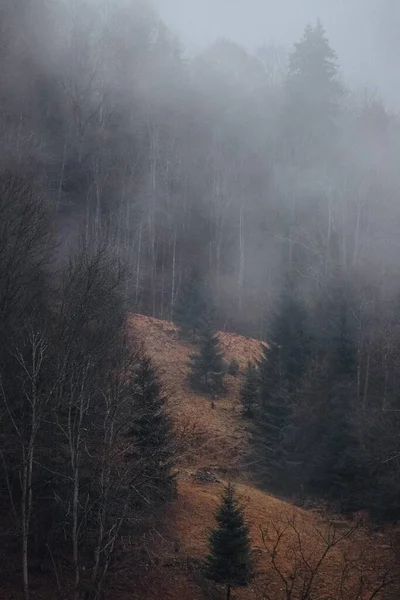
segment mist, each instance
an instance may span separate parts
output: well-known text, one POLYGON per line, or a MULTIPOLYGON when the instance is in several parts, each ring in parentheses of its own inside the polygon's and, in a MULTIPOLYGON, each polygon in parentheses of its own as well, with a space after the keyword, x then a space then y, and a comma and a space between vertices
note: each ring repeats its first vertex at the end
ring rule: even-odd
MULTIPOLYGON (((369 524, 386 532, 400 519, 400 259, 400 78, 399 51, 400 5, 394 0, 253 0, 245 1, 155 0, 11 0, 0 5, 0 443, 0 507, 5 507, 8 572, 12 572, 18 548, 24 600, 31 600, 31 566, 45 557, 55 572, 54 586, 92 600, 103 598, 109 573, 132 544, 140 565, 153 566, 146 544, 179 494, 179 476, 203 448, 202 438, 220 429, 197 432, 197 422, 177 423, 170 417, 176 388, 186 408, 193 402, 205 409, 207 417, 225 420, 223 439, 235 439, 235 454, 237 430, 245 437, 246 448, 232 472, 220 463, 221 478, 231 477, 305 508, 323 503, 325 514, 350 519, 362 512, 369 524), (138 319, 157 359, 165 351, 168 357, 160 372, 131 323, 138 319), (240 363, 221 346, 224 338, 241 347, 240 363)), ((393 562, 371 569, 380 586, 400 585, 398 569, 393 562)), ((384 546, 399 553, 397 537, 384 546)), ((359 586, 366 585, 361 558, 359 586)), ((336 578, 349 573, 347 562, 336 578)), ((220 459, 216 449, 209 461, 220 459)))
POLYGON ((339 57, 341 68, 347 80, 360 89, 366 86, 382 94, 392 107, 398 108, 400 104, 399 69, 396 58, 399 48, 397 32, 400 24, 399 4, 392 0, 365 1, 361 0, 339 0, 333 3, 328 0, 287 0, 277 3, 272 0, 230 1, 202 2, 195 0, 153 0, 153 4, 165 21, 181 38, 184 46, 191 53, 198 51, 219 37, 225 37, 243 45, 250 50, 266 43, 273 43, 290 49, 294 41, 300 37, 305 25, 321 19, 329 34, 329 38, 339 57))

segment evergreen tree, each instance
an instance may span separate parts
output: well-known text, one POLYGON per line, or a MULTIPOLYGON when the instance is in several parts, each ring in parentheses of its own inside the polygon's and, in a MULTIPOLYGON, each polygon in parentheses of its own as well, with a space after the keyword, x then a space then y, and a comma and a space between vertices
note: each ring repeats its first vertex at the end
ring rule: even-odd
MULTIPOLYGON (((325 326, 326 332, 320 343, 316 366, 305 382, 307 387, 298 394, 297 414, 293 424, 296 428, 295 436, 306 451, 301 453, 303 462, 307 465, 306 486, 315 494, 337 502, 341 508, 356 508, 365 492, 363 481, 365 470, 360 452, 355 422, 355 409, 357 394, 357 344, 351 321, 349 306, 349 292, 336 280, 335 287, 327 297, 328 301, 323 312, 323 323, 319 329, 325 326)), ((297 449, 290 448, 295 454, 297 449)))
POLYGON ((311 337, 308 331, 307 315, 304 307, 298 299, 294 288, 289 281, 280 297, 278 309, 271 323, 267 337, 268 344, 263 349, 263 355, 259 363, 260 387, 260 397, 262 405, 268 405, 269 400, 283 385, 290 393, 295 390, 307 366, 311 353, 311 337))
POLYGON ((175 460, 173 445, 173 434, 171 421, 166 412, 166 396, 158 377, 156 370, 150 358, 145 355, 140 358, 133 380, 134 400, 133 422, 129 432, 134 441, 134 454, 140 465, 141 495, 154 501, 165 501, 171 499, 175 491, 175 477, 173 471, 175 460))
POLYGON ((337 57, 326 36, 322 25, 319 21, 315 26, 308 25, 305 30, 302 39, 297 43, 289 59, 288 75, 286 85, 286 120, 292 144, 297 141, 297 150, 304 156, 313 151, 313 158, 317 158, 323 151, 333 134, 335 118, 339 111, 339 102, 343 91, 338 79, 337 57))
POLYGON ((191 356, 189 382, 192 388, 203 391, 207 393, 220 394, 223 389, 223 382, 225 371, 225 365, 222 352, 220 348, 218 336, 211 328, 207 328, 202 337, 199 352, 191 356))
POLYGON ((259 396, 258 379, 258 375, 256 366, 253 363, 249 362, 244 375, 244 380, 240 392, 240 399, 243 411, 243 416, 248 417, 253 417, 258 401, 259 396))
POLYGON ((228 368, 228 374, 234 377, 236 377, 239 375, 240 371, 240 366, 238 362, 234 357, 230 362, 228 368))
POLYGON ((256 430, 253 435, 255 460, 255 470, 258 474, 260 478, 260 482, 267 485, 271 489, 277 489, 277 484, 282 492, 283 473, 286 467, 287 456, 286 439, 291 422, 292 408, 291 397, 286 387, 282 386, 269 396, 269 400, 267 405, 263 405, 257 419, 256 430))
POLYGON ((358 445, 354 422, 354 408, 357 395, 357 343, 351 322, 349 311, 349 305, 343 291, 342 301, 338 299, 333 311, 330 334, 328 336, 327 359, 328 365, 328 391, 326 397, 324 418, 325 422, 325 434, 319 455, 322 462, 320 476, 316 478, 324 482, 331 498, 339 502, 342 508, 349 506, 359 493, 357 489, 361 484, 359 477, 363 469, 358 456, 358 445))
POLYGON ((199 272, 196 268, 193 268, 188 278, 183 281, 182 287, 177 299, 177 302, 174 308, 174 322, 181 327, 184 334, 195 339, 197 333, 204 327, 208 317, 208 313, 209 309, 203 282, 199 272))
POLYGON ((229 600, 232 587, 246 587, 251 582, 253 575, 253 566, 251 558, 251 551, 248 527, 245 525, 243 510, 236 497, 234 487, 229 483, 226 487, 221 499, 221 503, 216 516, 218 527, 210 534, 209 545, 210 553, 207 558, 206 569, 206 576, 216 583, 227 586, 227 600, 229 600))
POLYGON ((347 302, 344 300, 339 304, 337 313, 334 317, 333 330, 329 339, 330 352, 331 375, 335 380, 346 378, 355 378, 357 371, 357 345, 350 321, 349 308, 347 302))
POLYGON ((281 296, 279 307, 271 324, 268 345, 264 347, 263 355, 259 363, 260 407, 260 417, 257 427, 256 444, 257 452, 261 458, 262 468, 262 477, 271 485, 275 479, 281 479, 282 471, 285 461, 285 435, 290 422, 294 395, 297 391, 310 358, 311 352, 311 339, 308 332, 307 317, 304 307, 296 297, 293 286, 288 282, 281 296))

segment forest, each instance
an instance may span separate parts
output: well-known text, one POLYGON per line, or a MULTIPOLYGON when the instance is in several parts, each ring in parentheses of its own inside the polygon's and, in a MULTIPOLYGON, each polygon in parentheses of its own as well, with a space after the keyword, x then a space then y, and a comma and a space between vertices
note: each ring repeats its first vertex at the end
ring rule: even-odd
MULTIPOLYGON (((26 600, 32 597, 30 571, 50 562, 59 589, 74 590, 75 598, 102 599, 109 569, 119 558, 127 539, 139 541, 160 521, 177 494, 177 478, 181 441, 167 409, 170 392, 141 342, 126 331, 127 314, 136 313, 177 324, 185 341, 195 344, 187 385, 211 398, 213 405, 227 393, 224 379, 239 376, 239 364, 225 359, 216 331, 231 332, 263 341, 262 356, 241 371, 242 420, 252 437, 244 468, 259 488, 305 506, 321 503, 346 517, 361 511, 376 529, 396 524, 400 517, 400 218, 398 157, 400 148, 400 117, 375 92, 358 93, 343 81, 339 60, 321 21, 305 25, 303 36, 288 49, 267 43, 253 52, 223 38, 191 57, 146 0, 104 0, 4 0, 0 7, 0 516, 0 529, 9 550, 1 553, 5 573, 11 572, 15 555, 19 555, 19 585, 26 600), (68 583, 62 581, 55 565, 66 554, 69 558, 68 583)), ((229 483, 224 501, 237 506, 229 483)), ((214 581, 232 584, 215 571, 214 581)))

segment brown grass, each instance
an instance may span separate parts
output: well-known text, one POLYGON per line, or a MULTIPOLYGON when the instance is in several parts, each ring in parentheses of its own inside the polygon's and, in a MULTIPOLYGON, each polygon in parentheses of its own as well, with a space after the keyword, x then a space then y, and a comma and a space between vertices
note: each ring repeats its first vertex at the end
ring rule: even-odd
MULTIPOLYGON (((129 327, 133 337, 143 345, 156 364, 169 395, 169 409, 182 443, 178 477, 178 497, 166 510, 166 519, 151 530, 147 542, 136 548, 129 547, 124 551, 122 562, 115 566, 107 599, 112 600, 196 600, 224 597, 200 576, 202 563, 207 553, 208 536, 215 523, 214 518, 223 486, 228 478, 234 481, 250 528, 252 548, 257 559, 257 576, 250 588, 234 591, 233 600, 261 600, 265 584, 272 600, 285 600, 282 581, 271 570, 271 559, 264 547, 261 531, 273 525, 280 531, 286 529, 279 552, 279 567, 285 576, 290 575, 298 545, 296 535, 288 522, 294 522, 303 544, 306 560, 313 563, 323 547, 321 534, 328 531, 328 522, 320 514, 303 510, 280 500, 254 487, 244 471, 243 460, 249 440, 245 424, 241 417, 238 399, 241 377, 227 377, 227 394, 216 401, 216 407, 212 410, 210 399, 194 393, 186 385, 189 356, 196 348, 182 340, 173 324, 139 315, 129 317, 129 327), (199 468, 214 471, 219 479, 218 483, 198 483, 194 476, 199 468)), ((355 533, 350 541, 345 541, 330 554, 317 582, 318 589, 312 600, 370 600, 367 591, 373 589, 389 553, 389 536, 385 534, 370 535, 361 530, 355 533), (366 585, 365 592, 357 596, 356 589, 359 580, 356 572, 351 570, 343 596, 339 594, 340 576, 345 562, 356 561, 362 567, 366 585)), ((227 360, 237 359, 242 373, 249 360, 254 361, 260 357, 262 347, 259 341, 228 333, 218 334, 227 360)), ((57 598, 52 577, 41 576, 36 583, 33 598, 57 598)), ((400 594, 399 589, 374 596, 375 600, 399 600, 400 594)), ((20 597, 19 592, 10 592, 0 589, 0 600, 20 597)), ((341 532, 348 524, 340 522, 341 532)), ((291 600, 299 600, 295 594, 291 600)))
MULTIPOLYGON (((189 355, 197 350, 194 346, 179 338, 178 331, 172 323, 162 321, 139 315, 131 316, 129 323, 133 333, 144 345, 158 367, 164 383, 171 399, 171 414, 178 430, 192 433, 192 443, 188 445, 184 458, 187 465, 194 465, 198 467, 221 467, 226 470, 238 468, 245 451, 247 436, 244 424, 240 418, 240 405, 238 399, 241 377, 226 376, 226 394, 221 398, 217 399, 215 409, 211 405, 211 400, 190 390, 187 385, 189 355)), ((227 360, 236 359, 243 370, 249 360, 253 361, 259 358, 261 353, 261 345, 258 341, 228 333, 219 333, 221 344, 227 360)))
MULTIPOLYGON (((260 530, 272 523, 279 529, 287 528, 280 550, 280 568, 289 575, 293 562, 293 550, 296 546, 296 534, 287 524, 294 519, 302 540, 307 540, 306 557, 312 562, 324 546, 320 534, 327 531, 328 524, 317 514, 297 508, 253 487, 246 477, 242 462, 249 439, 245 424, 241 418, 238 397, 241 377, 227 377, 227 394, 216 402, 216 407, 212 409, 210 400, 189 390, 186 384, 189 356, 196 348, 182 340, 173 324, 139 315, 130 317, 131 333, 142 342, 158 367, 171 398, 170 405, 171 414, 178 432, 186 434, 187 442, 180 465, 178 498, 170 508, 168 521, 170 539, 175 539, 175 552, 169 547, 162 547, 160 563, 170 565, 161 569, 140 597, 144 599, 173 598, 196 600, 205 597, 193 573, 193 564, 200 564, 206 555, 208 534, 214 525, 214 516, 226 477, 236 480, 238 493, 244 506, 251 533, 252 544, 258 557, 258 577, 248 589, 235 591, 237 599, 261 598, 261 588, 264 584, 266 572, 271 574, 271 560, 264 547, 260 530), (197 484, 193 476, 198 468, 205 468, 219 472, 220 483, 197 484)), ((367 587, 371 587, 378 571, 377 558, 383 559, 386 547, 381 538, 367 536, 365 532, 357 531, 350 542, 345 541, 331 553, 318 581, 319 598, 339 598, 339 577, 345 562, 356 558, 362 549, 374 559, 364 566, 367 587)), ((237 359, 242 372, 249 360, 254 361, 260 357, 262 347, 259 341, 228 333, 219 332, 219 338, 227 360, 237 359)), ((276 600, 284 599, 281 580, 272 574, 269 588, 276 600)), ((349 580, 345 600, 353 600, 356 596, 357 577, 354 573, 349 580)), ((363 594, 358 599, 363 600, 369 595, 363 594)))

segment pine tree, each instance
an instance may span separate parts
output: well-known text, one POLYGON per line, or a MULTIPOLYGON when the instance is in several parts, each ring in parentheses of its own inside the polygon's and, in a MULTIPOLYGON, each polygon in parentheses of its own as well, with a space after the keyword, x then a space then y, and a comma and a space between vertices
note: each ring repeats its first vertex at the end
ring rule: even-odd
POLYGON ((191 336, 193 341, 196 335, 205 325, 209 308, 203 283, 199 271, 194 267, 188 277, 183 282, 182 288, 178 296, 174 311, 174 322, 179 325, 186 336, 191 336))
POLYGON ((267 480, 270 485, 276 480, 282 478, 282 469, 285 463, 285 435, 291 421, 291 415, 294 395, 300 384, 311 355, 311 338, 308 332, 306 311, 297 297, 293 286, 288 282, 280 298, 279 307, 271 324, 268 345, 264 347, 263 355, 259 363, 260 407, 260 417, 257 425, 256 446, 262 465, 262 478, 267 480))
POLYGON ((238 362, 234 357, 230 362, 228 368, 228 374, 234 377, 236 377, 239 375, 240 371, 240 366, 238 362))
POLYGON ((287 455, 286 442, 289 429, 291 424, 292 410, 292 406, 291 397, 286 388, 282 386, 269 396, 268 405, 262 406, 256 422, 256 430, 253 435, 254 451, 256 456, 255 469, 260 478, 260 483, 265 484, 271 489, 276 489, 277 484, 280 490, 284 479, 284 472, 286 467, 287 455))
POLYGON ((350 321, 349 308, 346 301, 342 300, 338 306, 338 311, 334 318, 333 330, 329 340, 330 352, 331 373, 334 379, 353 378, 356 376, 357 368, 357 345, 350 321))
POLYGON ((297 297, 296 291, 289 281, 280 296, 278 309, 270 325, 267 336, 268 345, 264 346, 262 358, 259 362, 260 390, 260 397, 262 405, 268 405, 269 400, 283 385, 290 393, 295 390, 307 366, 311 353, 311 336, 308 330, 307 315, 304 307, 297 297))
POLYGON ((218 336, 211 328, 207 328, 202 337, 200 345, 199 353, 191 355, 189 382, 192 388, 200 390, 207 393, 220 394, 223 389, 223 382, 225 371, 225 365, 222 352, 220 348, 218 336))
POLYGON ((330 496, 341 504, 342 508, 351 503, 356 490, 358 479, 358 472, 362 469, 357 467, 358 457, 358 447, 353 419, 354 402, 357 395, 357 344, 351 321, 348 302, 343 289, 343 298, 337 301, 332 319, 332 330, 328 338, 328 346, 327 350, 329 391, 327 395, 325 416, 326 420, 326 433, 321 454, 325 459, 323 467, 325 480, 330 491, 330 496))
MULTIPOLYGON (((320 155, 331 140, 334 129, 334 122, 339 110, 339 105, 343 90, 338 79, 337 57, 326 36, 322 25, 319 21, 315 26, 308 25, 305 30, 302 39, 297 43, 289 59, 288 75, 286 83, 286 122, 289 129, 292 144, 297 140, 298 145, 297 150, 305 157, 314 148, 320 155)), ((313 154, 314 159, 319 155, 313 154)))
POLYGON ((224 491, 216 517, 218 527, 211 533, 209 541, 210 553, 207 558, 206 569, 206 576, 216 583, 227 586, 227 600, 229 600, 232 587, 247 587, 253 578, 253 566, 251 558, 251 551, 248 527, 245 523, 243 510, 236 497, 234 488, 229 482, 224 491))
POLYGON ((299 397, 300 419, 296 420, 298 438, 304 440, 307 448, 304 458, 310 475, 310 488, 312 492, 339 503, 341 508, 349 507, 366 492, 362 490, 364 473, 363 461, 360 456, 355 423, 355 401, 357 397, 357 343, 354 326, 351 317, 350 304, 351 296, 347 285, 336 277, 329 292, 325 297, 318 329, 324 332, 319 344, 316 367, 309 379, 309 390, 303 390, 299 397), (302 411, 300 404, 305 405, 302 411))
POLYGON ((243 411, 243 416, 248 417, 253 417, 258 401, 259 396, 258 377, 257 368, 253 363, 249 362, 244 375, 244 380, 240 392, 240 399, 243 411))
POLYGON ((175 477, 173 471, 175 460, 174 452, 172 424, 166 412, 166 395, 159 380, 156 370, 149 356, 143 355, 140 359, 134 377, 133 383, 134 399, 134 413, 133 422, 128 435, 133 437, 135 457, 138 461, 140 466, 141 496, 154 501, 165 501, 171 499, 175 491, 175 477))

